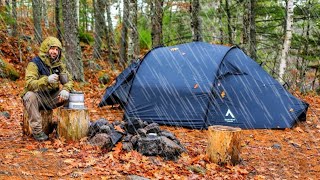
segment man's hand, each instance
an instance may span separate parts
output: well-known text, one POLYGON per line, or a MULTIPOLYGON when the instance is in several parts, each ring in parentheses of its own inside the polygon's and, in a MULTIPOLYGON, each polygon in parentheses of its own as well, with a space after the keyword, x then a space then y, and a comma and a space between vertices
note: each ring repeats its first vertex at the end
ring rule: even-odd
POLYGON ((57 74, 50 74, 52 75, 48 76, 48 81, 50 84, 57 83, 58 83, 59 77, 57 74))
POLYGON ((69 92, 65 90, 62 90, 59 94, 59 99, 63 100, 65 100, 63 101, 68 100, 69 96, 69 92))

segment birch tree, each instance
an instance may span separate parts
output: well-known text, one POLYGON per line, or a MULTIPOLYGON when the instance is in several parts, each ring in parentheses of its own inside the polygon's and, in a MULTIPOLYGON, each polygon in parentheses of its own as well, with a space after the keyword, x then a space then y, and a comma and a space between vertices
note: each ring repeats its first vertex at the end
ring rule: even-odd
POLYGON ((130 0, 129 9, 130 9, 129 16, 129 29, 128 48, 128 58, 129 60, 136 59, 139 57, 139 50, 140 52, 139 45, 139 36, 137 26, 137 1, 135 0, 130 0))
POLYGON ((78 26, 79 26, 80 18, 80 0, 76 0, 76 14, 78 26))
POLYGON ((120 65, 124 68, 127 61, 127 50, 128 44, 127 40, 128 30, 129 7, 129 0, 124 0, 123 3, 123 18, 121 34, 120 54, 120 65))
POLYGON ((281 53, 280 63, 279 68, 279 81, 280 83, 284 83, 284 80, 283 80, 286 67, 287 67, 287 60, 290 47, 291 43, 292 33, 293 13, 293 0, 288 0, 286 6, 286 16, 285 31, 284 36, 283 47, 281 53))
POLYGON ((42 36, 41 19, 41 0, 32 0, 33 17, 34 25, 34 29, 35 39, 38 44, 41 44, 42 40, 42 36))
POLYGON ((63 0, 62 3, 63 18, 65 47, 66 53, 66 62, 68 70, 72 73, 73 78, 78 81, 84 81, 84 77, 83 64, 81 57, 81 51, 79 39, 78 24, 78 20, 76 6, 76 0, 63 0))
POLYGON ((192 21, 191 25, 193 37, 194 42, 195 41, 202 41, 201 24, 201 19, 199 14, 201 9, 200 6, 199 0, 193 0, 192 3, 191 9, 192 19, 191 17, 192 21))

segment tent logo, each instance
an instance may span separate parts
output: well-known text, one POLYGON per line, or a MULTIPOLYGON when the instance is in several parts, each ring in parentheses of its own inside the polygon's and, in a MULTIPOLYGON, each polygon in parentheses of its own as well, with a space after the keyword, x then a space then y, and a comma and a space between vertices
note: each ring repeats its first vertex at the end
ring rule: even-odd
POLYGON ((234 122, 236 120, 234 115, 229 108, 227 112, 225 115, 225 119, 223 119, 227 122, 234 122))

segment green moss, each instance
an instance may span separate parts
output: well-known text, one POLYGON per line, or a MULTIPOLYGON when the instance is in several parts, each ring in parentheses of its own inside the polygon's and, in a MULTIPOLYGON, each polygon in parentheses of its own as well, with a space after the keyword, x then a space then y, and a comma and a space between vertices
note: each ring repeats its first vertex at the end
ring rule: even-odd
POLYGON ((20 75, 19 74, 12 65, 1 59, 0 60, 0 77, 5 78, 9 78, 9 79, 14 81, 18 79, 19 79, 20 75))

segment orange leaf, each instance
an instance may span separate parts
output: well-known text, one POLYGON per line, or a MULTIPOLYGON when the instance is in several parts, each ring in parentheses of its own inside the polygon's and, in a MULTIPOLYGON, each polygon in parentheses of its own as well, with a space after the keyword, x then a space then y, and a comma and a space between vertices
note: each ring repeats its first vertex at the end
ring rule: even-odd
POLYGON ((71 169, 64 169, 60 170, 57 174, 59 177, 64 176, 73 172, 73 170, 71 169))
POLYGON ((55 175, 51 173, 46 173, 48 172, 44 173, 40 173, 41 176, 54 177, 55 175))
POLYGON ((116 154, 119 154, 121 152, 122 148, 122 143, 120 142, 116 144, 116 145, 113 149, 116 154))
POLYGON ((194 85, 194 89, 198 88, 199 86, 200 85, 196 84, 194 85))
POLYGON ((223 90, 221 93, 221 97, 224 98, 226 94, 225 93, 223 90))
POLYGON ((124 133, 125 131, 118 125, 113 127, 115 128, 114 129, 117 131, 124 133))
POLYGON ((35 146, 31 145, 28 145, 27 144, 26 149, 31 150, 35 150, 36 149, 35 146))

